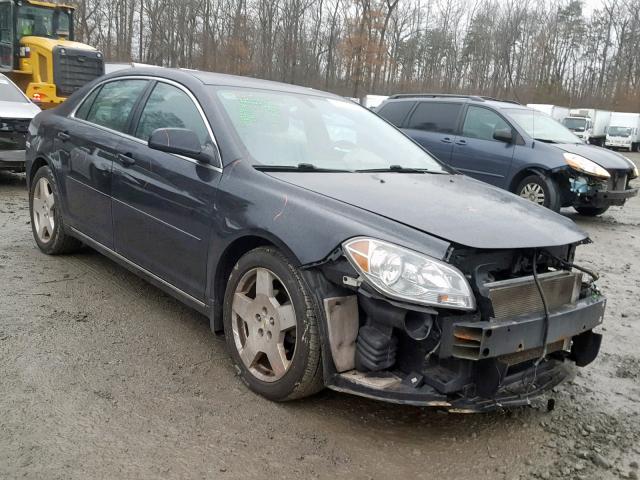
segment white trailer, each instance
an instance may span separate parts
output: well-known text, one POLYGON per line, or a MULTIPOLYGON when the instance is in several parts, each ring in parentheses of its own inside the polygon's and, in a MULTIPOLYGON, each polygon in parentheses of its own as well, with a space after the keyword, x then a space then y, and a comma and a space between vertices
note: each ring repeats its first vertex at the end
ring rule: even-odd
POLYGON ((636 151, 640 152, 640 113, 635 113, 613 112, 611 117, 611 121, 607 130, 605 146, 609 148, 620 148, 632 151, 636 151))
POLYGON ((367 95, 362 98, 360 103, 361 105, 374 111, 382 102, 388 98, 388 96, 378 95, 367 95))
POLYGON ((569 115, 563 120, 563 124, 577 136, 582 139, 587 143, 603 146, 606 138, 606 130, 609 125, 612 113, 609 111, 587 108, 576 108, 570 110, 569 115))
POLYGON ((527 107, 531 108, 544 113, 550 116, 556 120, 560 122, 567 116, 569 115, 569 109, 565 107, 555 105, 547 104, 527 104, 527 107))

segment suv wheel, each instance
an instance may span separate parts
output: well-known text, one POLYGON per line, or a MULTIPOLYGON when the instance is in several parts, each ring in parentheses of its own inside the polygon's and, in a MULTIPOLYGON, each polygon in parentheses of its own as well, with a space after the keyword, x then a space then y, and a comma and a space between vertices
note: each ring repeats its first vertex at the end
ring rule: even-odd
POLYGON ((557 212, 561 209, 561 197, 557 183, 550 177, 536 174, 532 174, 521 181, 518 185, 515 193, 528 200, 557 212))
POLYGON ((77 239, 65 234, 63 221, 59 206, 60 202, 54 177, 51 170, 47 165, 37 171, 31 183, 29 195, 29 202, 32 230, 35 241, 42 252, 51 255, 70 253, 80 248, 81 244, 77 239))
POLYGON ((294 266, 280 253, 272 247, 261 247, 247 253, 236 264, 228 280, 223 309, 224 326, 227 346, 241 378, 250 389, 272 400, 282 401, 305 397, 323 389, 320 344, 317 322, 320 317, 312 299, 311 294, 298 269, 294 266))

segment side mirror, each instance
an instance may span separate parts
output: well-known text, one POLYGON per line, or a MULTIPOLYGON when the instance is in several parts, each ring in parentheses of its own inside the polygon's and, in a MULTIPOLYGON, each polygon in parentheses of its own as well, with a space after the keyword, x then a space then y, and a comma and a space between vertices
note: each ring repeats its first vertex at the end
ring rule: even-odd
POLYGON ((496 129, 493 134, 493 138, 498 141, 504 142, 509 144, 513 142, 513 134, 512 130, 507 128, 508 129, 496 129))
POLYGON ((148 144, 149 148, 160 151, 185 156, 194 159, 203 163, 215 163, 215 156, 201 145, 199 138, 192 130, 179 128, 163 128, 154 130, 149 139, 148 144))

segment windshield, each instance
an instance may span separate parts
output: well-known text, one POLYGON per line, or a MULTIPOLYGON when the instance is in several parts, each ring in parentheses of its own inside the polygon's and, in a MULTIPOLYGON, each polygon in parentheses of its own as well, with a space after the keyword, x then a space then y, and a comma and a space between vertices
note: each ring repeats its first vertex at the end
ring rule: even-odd
POLYGON ((572 143, 570 144, 582 143, 582 141, 563 125, 546 114, 530 109, 519 108, 521 109, 504 109, 509 115, 528 135, 537 140, 552 143, 572 143))
POLYGON ((257 165, 296 167, 302 165, 319 169, 349 170, 347 171, 398 168, 425 170, 438 173, 449 173, 445 167, 397 130, 376 115, 348 100, 300 94, 243 88, 219 88, 216 93, 240 140, 257 165))
POLYGON ((631 128, 625 127, 621 127, 612 126, 610 127, 609 127, 607 132, 609 136, 628 137, 631 135, 631 128))
POLYGON ((70 31, 70 14, 64 11, 55 9, 30 5, 21 5, 18 10, 16 34, 19 39, 25 36, 35 36, 53 38, 63 35, 69 35, 70 31))
POLYGON ((586 120, 585 118, 565 118, 563 123, 569 130, 581 132, 585 130, 586 120))
POLYGON ((16 86, 7 79, 7 78, 0 74, 0 102, 9 102, 28 103, 28 100, 16 86))

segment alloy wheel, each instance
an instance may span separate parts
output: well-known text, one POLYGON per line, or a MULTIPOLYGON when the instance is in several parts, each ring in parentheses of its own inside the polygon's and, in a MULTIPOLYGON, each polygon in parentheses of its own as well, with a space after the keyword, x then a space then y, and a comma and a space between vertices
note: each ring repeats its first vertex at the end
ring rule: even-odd
POLYGON ((44 243, 51 241, 55 227, 55 200, 51 184, 47 178, 41 177, 35 185, 32 203, 33 219, 35 230, 39 240, 44 243))
POLYGON ((544 190, 542 186, 536 183, 527 183, 522 189, 520 193, 521 197, 531 201, 540 205, 544 205, 545 201, 545 194, 544 190))
POLYGON ((235 345, 243 364, 257 379, 267 382, 275 382, 283 377, 291 365, 296 345, 296 330, 297 324, 295 311, 288 291, 276 274, 265 268, 254 268, 245 273, 237 285, 232 302, 232 326, 235 345))

